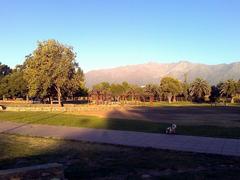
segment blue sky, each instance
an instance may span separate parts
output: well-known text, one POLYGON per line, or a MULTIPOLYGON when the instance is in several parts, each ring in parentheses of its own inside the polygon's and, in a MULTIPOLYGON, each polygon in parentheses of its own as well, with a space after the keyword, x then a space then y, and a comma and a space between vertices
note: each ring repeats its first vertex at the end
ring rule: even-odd
POLYGON ((113 67, 121 65, 145 63, 151 61, 163 63, 184 60, 194 62, 210 64, 229 63, 240 60, 240 0, 167 0, 163 1, 159 0, 43 0, 39 1, 25 0, 0 0, 0 62, 7 64, 13 67, 17 64, 23 63, 25 55, 30 54, 36 47, 38 40, 56 39, 62 43, 70 45, 74 47, 74 51, 77 52, 77 60, 84 71, 95 69, 113 67))

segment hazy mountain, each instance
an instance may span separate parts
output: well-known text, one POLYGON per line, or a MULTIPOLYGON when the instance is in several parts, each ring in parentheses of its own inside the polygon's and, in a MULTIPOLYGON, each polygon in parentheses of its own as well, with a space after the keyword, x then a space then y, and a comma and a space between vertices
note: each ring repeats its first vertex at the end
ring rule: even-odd
POLYGON ((199 64, 193 63, 186 61, 181 61, 177 63, 151 63, 135 65, 131 65, 107 69, 96 70, 90 71, 85 74, 86 80, 86 86, 90 87, 94 84, 104 81, 111 83, 120 83, 124 81, 131 83, 140 85, 144 85, 148 83, 159 83, 161 78, 165 76, 171 76, 179 79, 180 80, 184 80, 184 74, 188 75, 187 76, 187 80, 190 82, 197 77, 200 77, 207 80, 210 84, 216 84, 220 81, 232 78, 236 80, 240 79, 240 62, 237 62, 229 64, 223 64, 213 65, 199 64))

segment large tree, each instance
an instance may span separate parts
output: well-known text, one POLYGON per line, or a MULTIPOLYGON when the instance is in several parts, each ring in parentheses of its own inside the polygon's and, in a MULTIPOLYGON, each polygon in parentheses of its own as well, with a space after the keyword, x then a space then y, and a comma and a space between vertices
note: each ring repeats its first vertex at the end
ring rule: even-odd
POLYGON ((26 60, 24 64, 25 68, 24 73, 24 77, 28 84, 29 91, 29 95, 36 97, 44 98, 48 97, 52 99, 56 94, 57 96, 59 105, 62 105, 62 95, 69 89, 71 85, 80 87, 83 79, 82 77, 83 75, 82 73, 78 73, 79 67, 75 60, 76 55, 73 51, 72 47, 62 44, 55 40, 46 40, 48 41, 38 42, 38 46, 36 50, 30 55, 26 57, 26 60), (77 84, 74 80, 78 79, 77 84))
POLYGON ((180 93, 182 90, 182 88, 180 82, 176 79, 171 77, 165 77, 161 79, 160 85, 161 93, 163 93, 163 95, 167 97, 169 103, 177 101, 176 100, 176 95, 180 93))
POLYGON ((207 81, 204 80, 200 78, 197 78, 191 83, 190 88, 190 95, 195 98, 195 100, 199 101, 203 101, 205 96, 208 95, 210 95, 211 89, 211 88, 207 81))
POLYGON ((221 95, 227 97, 231 98, 231 103, 234 103, 234 97, 236 94, 238 89, 238 85, 237 82, 232 79, 231 79, 229 80, 228 80, 222 83, 221 88, 220 86, 221 91, 221 95))

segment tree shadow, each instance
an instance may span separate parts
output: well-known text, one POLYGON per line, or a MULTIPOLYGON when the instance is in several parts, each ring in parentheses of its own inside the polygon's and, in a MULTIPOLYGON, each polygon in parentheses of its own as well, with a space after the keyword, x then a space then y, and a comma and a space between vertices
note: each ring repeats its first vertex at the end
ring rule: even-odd
MULTIPOLYGON (((240 177, 240 169, 239 158, 226 156, 200 154, 184 152, 178 152, 166 150, 158 150, 150 148, 139 148, 116 145, 101 144, 78 141, 60 140, 32 137, 20 136, 1 134, 0 137, 0 145, 6 147, 6 151, 0 150, 0 169, 4 169, 24 167, 38 164, 53 163, 61 163, 64 167, 65 177, 69 179, 93 179, 97 178, 116 179, 132 179, 134 178, 141 179, 142 175, 147 174, 156 178, 165 175, 172 177, 172 175, 182 176, 181 172, 183 172, 187 175, 197 173, 212 173, 213 177, 224 171, 228 176, 231 171, 235 172, 235 176, 240 177), (197 168, 199 171, 195 172, 197 168)), ((69 138, 70 134, 67 135, 69 138)))
POLYGON ((190 106, 184 107, 174 107, 168 106, 170 107, 127 107, 123 109, 125 110, 119 109, 114 109, 107 114, 107 118, 111 119, 112 118, 116 118, 132 120, 136 119, 137 120, 143 120, 152 122, 165 123, 171 123, 187 125, 204 125, 227 126, 236 126, 240 127, 239 119, 240 109, 239 107, 203 107, 190 106))
MULTIPOLYGON (((239 171, 234 175, 239 177, 240 164, 239 163, 240 159, 235 157, 229 157, 210 155, 162 150, 157 150, 150 148, 137 148, 121 146, 116 146, 104 144, 94 144, 96 143, 57 140, 51 139, 26 137, 11 135, 13 138, 8 138, 6 133, 13 131, 17 128, 21 128, 32 123, 35 123, 39 120, 35 120, 14 128, 9 129, 0 135, 0 169, 4 169, 28 166, 32 165, 57 162, 64 165, 66 177, 70 179, 89 179, 109 177, 121 179, 134 178, 140 179, 144 173, 159 176, 163 173, 170 172, 166 175, 176 175, 183 170, 187 175, 196 173, 195 169, 202 169, 197 173, 213 173, 218 174, 222 171, 239 171), (16 138, 27 138, 22 141, 16 138), (51 141, 49 145, 45 145, 51 141)), ((239 115, 239 109, 231 108, 230 111, 218 107, 213 113, 211 109, 207 108, 202 109, 202 111, 195 107, 170 107, 166 108, 160 107, 130 107, 132 108, 114 109, 107 114, 106 127, 110 129, 129 130, 133 129, 140 131, 144 128, 145 130, 149 128, 149 132, 164 132, 165 128, 169 123, 174 122, 180 123, 182 120, 179 116, 189 113, 191 117, 194 113, 199 116, 210 111, 207 115, 219 113, 219 117, 223 114, 231 114, 231 112, 239 115), (160 128, 156 126, 154 130, 154 124, 150 126, 147 122, 155 122, 157 125, 160 121, 166 124, 160 128)), ((64 133, 64 138, 69 139, 73 136, 77 137, 83 135, 77 133, 64 133)), ((58 114, 54 114, 50 117, 44 118, 44 120, 49 120, 58 114)), ((81 123, 88 123, 88 119, 83 119, 81 123)), ((91 132, 85 135, 93 136, 91 132)))

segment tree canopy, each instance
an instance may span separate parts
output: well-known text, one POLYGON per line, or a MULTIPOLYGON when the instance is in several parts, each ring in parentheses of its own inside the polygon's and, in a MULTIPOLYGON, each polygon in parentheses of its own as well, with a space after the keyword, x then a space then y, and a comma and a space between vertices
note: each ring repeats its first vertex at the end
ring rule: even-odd
POLYGON ((228 80, 221 84, 220 88, 221 92, 220 90, 222 96, 229 97, 231 98, 231 103, 234 103, 234 97, 236 94, 238 90, 238 86, 237 82, 232 79, 231 79, 229 80, 228 80))
POLYGON ((171 103, 172 101, 176 101, 175 96, 176 98, 176 95, 182 91, 182 88, 180 83, 179 80, 176 79, 171 77, 165 77, 161 79, 160 85, 160 89, 164 96, 166 96, 168 98, 168 102, 171 103))
POLYGON ((33 53, 26 57, 26 60, 24 64, 24 79, 27 81, 29 90, 29 95, 36 97, 45 98, 47 97, 52 98, 57 95, 59 105, 61 105, 61 100, 63 95, 68 93, 69 88, 75 90, 83 86, 83 73, 78 65, 75 60, 76 55, 73 51, 72 47, 62 44, 55 40, 46 40, 48 41, 38 42, 37 49, 33 53))
POLYGON ((203 101, 205 96, 208 95, 210 95, 211 89, 211 88, 207 81, 204 80, 200 78, 197 78, 191 83, 190 88, 190 95, 194 97, 195 99, 195 100, 199 101, 203 101))
POLYGON ((26 98, 27 96, 28 89, 27 88, 27 84, 25 80, 23 78, 23 73, 22 66, 17 66, 15 69, 11 70, 11 73, 5 76, 1 79, 0 88, 0 97, 13 98, 13 99, 18 98, 26 98))

